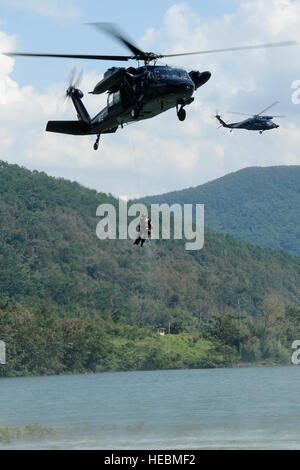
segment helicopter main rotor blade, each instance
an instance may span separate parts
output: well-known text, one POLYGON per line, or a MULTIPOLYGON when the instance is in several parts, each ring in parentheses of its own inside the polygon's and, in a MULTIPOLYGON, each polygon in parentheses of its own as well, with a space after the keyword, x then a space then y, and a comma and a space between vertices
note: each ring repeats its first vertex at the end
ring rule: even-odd
POLYGON ((110 23, 87 23, 90 25, 104 32, 120 42, 124 45, 134 54, 133 56, 117 55, 96 55, 74 54, 54 54, 13 52, 3 53, 9 56, 46 57, 82 59, 122 61, 135 60, 143 60, 147 63, 161 58, 185 56, 211 53, 243 50, 252 49, 269 48, 295 45, 299 44, 294 41, 288 41, 275 43, 246 46, 233 47, 229 48, 209 50, 193 52, 170 54, 158 54, 150 52, 144 52, 132 43, 132 41, 126 38, 114 24, 110 23))
POLYGON ((88 55, 66 54, 54 54, 34 53, 12 52, 7 52, 2 54, 9 56, 39 57, 49 57, 62 58, 81 59, 104 60, 123 61, 127 61, 133 58, 130 56, 103 55, 88 55))
POLYGON ((248 46, 242 46, 229 48, 219 49, 208 50, 195 52, 182 53, 174 54, 166 54, 161 55, 158 57, 172 57, 189 55, 193 55, 210 53, 214 53, 231 51, 235 51, 253 49, 269 48, 278 47, 282 47, 294 45, 298 45, 299 44, 295 41, 285 41, 283 42, 273 43, 248 46))
POLYGON ((249 114, 243 113, 238 112, 226 111, 231 114, 241 115, 253 117, 254 116, 249 114))
POLYGON ((255 114, 255 116, 259 116, 275 105, 279 103, 278 101, 277 101, 273 103, 264 109, 259 113, 255 114))
POLYGON ((91 26, 102 32, 104 32, 125 45, 135 56, 141 57, 145 56, 145 53, 136 46, 128 39, 120 31, 113 23, 105 23, 98 22, 94 23, 86 23, 91 26))

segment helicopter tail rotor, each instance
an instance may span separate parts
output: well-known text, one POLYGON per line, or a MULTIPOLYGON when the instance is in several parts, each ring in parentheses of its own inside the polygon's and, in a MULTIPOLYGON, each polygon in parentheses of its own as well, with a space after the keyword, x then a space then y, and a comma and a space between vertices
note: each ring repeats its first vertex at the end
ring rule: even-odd
POLYGON ((75 66, 71 71, 69 75, 68 83, 68 87, 65 94, 65 101, 71 98, 75 107, 79 121, 82 121, 87 123, 91 123, 91 118, 89 114, 81 100, 85 94, 81 91, 78 87, 82 79, 83 73, 82 69, 77 75, 76 68, 75 66))
POLYGON ((66 91, 65 97, 68 98, 74 93, 77 91, 77 88, 81 82, 82 80, 83 72, 82 68, 76 77, 76 67, 74 67, 71 71, 69 75, 68 82, 68 87, 66 91))
POLYGON ((211 117, 214 119, 220 117, 219 112, 218 114, 218 110, 217 109, 213 115, 212 113, 211 117))
POLYGON ((83 73, 82 69, 77 75, 76 71, 77 71, 76 67, 73 67, 68 77, 67 84, 68 84, 67 89, 64 95, 58 98, 57 109, 57 113, 62 108, 72 95, 74 95, 75 91, 78 90, 78 93, 83 95, 81 91, 77 89, 82 80, 83 73))
MULTIPOLYGON (((220 115, 217 109, 214 114, 211 114, 211 118, 215 120, 216 118, 219 122, 220 124, 219 117, 220 119, 220 115)), ((217 128, 220 129, 218 128, 222 127, 222 125, 218 125, 217 128)))
POLYGON ((219 110, 216 110, 216 114, 214 116, 218 121, 220 125, 219 124, 218 128, 223 127, 228 127, 226 123, 221 117, 221 116, 218 111, 219 110))
POLYGON ((221 115, 219 113, 217 109, 215 112, 214 118, 216 118, 220 123, 219 119, 221 119, 221 115))

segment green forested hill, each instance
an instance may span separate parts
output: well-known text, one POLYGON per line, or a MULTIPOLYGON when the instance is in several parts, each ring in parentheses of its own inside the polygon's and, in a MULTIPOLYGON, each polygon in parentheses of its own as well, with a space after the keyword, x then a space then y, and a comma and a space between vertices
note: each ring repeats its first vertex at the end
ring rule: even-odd
POLYGON ((144 199, 148 204, 153 203, 200 203, 205 204, 205 223, 212 231, 228 233, 241 240, 257 244, 262 247, 281 248, 291 253, 300 255, 300 166, 275 166, 266 168, 257 167, 247 168, 227 175, 221 178, 199 186, 156 196, 150 196, 144 199))
MULTIPOLYGON (((243 353, 246 361, 267 357, 282 357, 280 344, 273 341, 285 330, 285 338, 294 338, 298 321, 300 301, 300 259, 281 250, 266 249, 238 241, 229 235, 215 234, 206 230, 204 248, 199 251, 184 251, 184 240, 150 240, 142 249, 133 245, 131 240, 99 240, 96 235, 97 218, 96 209, 100 203, 118 204, 114 197, 82 187, 80 184, 0 162, 0 340, 7 342, 10 358, 8 366, 0 366, 0 375, 32 373, 59 373, 65 371, 100 370, 122 370, 142 368, 191 367, 231 364, 238 347, 238 336, 244 343, 243 353), (169 355, 157 336, 150 337, 157 327, 167 327, 171 320, 172 334, 192 334, 178 339, 176 351, 169 355), (284 330, 279 320, 283 306, 290 309, 293 326, 286 318, 284 330), (238 301, 243 322, 243 331, 237 327, 238 301), (264 312, 275 316, 274 323, 263 319, 264 312), (258 318, 261 323, 251 323, 258 318)), ((290 354, 284 349, 285 358, 290 354)))
POLYGON ((249 313, 255 313, 260 306, 266 292, 275 291, 283 296, 287 304, 300 305, 300 259, 284 253, 241 243, 228 236, 206 232, 204 249, 197 251, 185 251, 181 241, 149 241, 142 249, 133 245, 131 240, 98 240, 95 230, 99 220, 96 216, 97 205, 104 202, 118 203, 114 198, 83 187, 77 183, 51 177, 43 173, 32 172, 14 165, 2 163, 0 169, 0 264, 0 294, 33 305, 43 300, 60 311, 62 315, 76 316, 80 312, 86 310, 105 316, 113 316, 135 324, 161 325, 171 315, 185 316, 187 324, 202 316, 207 317, 214 313, 236 309, 237 297, 249 313))

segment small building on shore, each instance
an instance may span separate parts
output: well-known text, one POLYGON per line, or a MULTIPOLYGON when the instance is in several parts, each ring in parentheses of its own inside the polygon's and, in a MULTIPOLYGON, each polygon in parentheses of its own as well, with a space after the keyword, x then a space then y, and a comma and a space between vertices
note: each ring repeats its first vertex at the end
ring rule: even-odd
POLYGON ((164 336, 165 334, 166 329, 164 328, 158 328, 157 330, 157 334, 161 336, 164 336))

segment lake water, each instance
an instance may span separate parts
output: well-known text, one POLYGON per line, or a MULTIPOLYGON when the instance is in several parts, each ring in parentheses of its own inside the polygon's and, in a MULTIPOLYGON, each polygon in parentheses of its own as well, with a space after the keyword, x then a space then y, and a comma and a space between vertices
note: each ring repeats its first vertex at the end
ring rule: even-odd
POLYGON ((147 371, 61 376, 16 378, 0 378, 0 425, 22 426, 35 423, 55 428, 57 435, 34 441, 14 441, 8 444, 0 444, 1 449, 179 449, 300 449, 300 365, 288 367, 190 370, 147 371))

